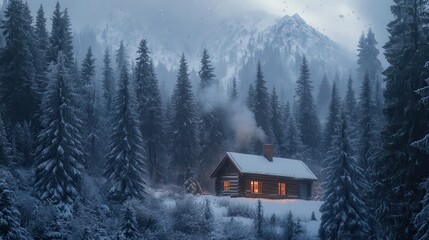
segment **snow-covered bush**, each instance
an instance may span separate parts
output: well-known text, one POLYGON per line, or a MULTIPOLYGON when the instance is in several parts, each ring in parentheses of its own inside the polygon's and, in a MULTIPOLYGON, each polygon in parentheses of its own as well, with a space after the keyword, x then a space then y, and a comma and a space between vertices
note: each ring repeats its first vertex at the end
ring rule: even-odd
POLYGON ((176 201, 176 206, 173 212, 174 226, 174 230, 187 234, 199 234, 204 233, 205 225, 204 217, 202 213, 203 205, 197 202, 190 198, 184 198, 186 199, 176 201))
POLYGON ((254 218, 255 214, 256 214, 254 209, 250 208, 251 207, 247 204, 231 203, 227 206, 227 216, 232 217, 237 217, 254 218))
POLYGON ((250 228, 243 225, 243 224, 236 220, 233 217, 223 225, 223 233, 221 237, 220 235, 220 240, 239 240, 250 239, 248 240, 254 239, 252 232, 250 228))

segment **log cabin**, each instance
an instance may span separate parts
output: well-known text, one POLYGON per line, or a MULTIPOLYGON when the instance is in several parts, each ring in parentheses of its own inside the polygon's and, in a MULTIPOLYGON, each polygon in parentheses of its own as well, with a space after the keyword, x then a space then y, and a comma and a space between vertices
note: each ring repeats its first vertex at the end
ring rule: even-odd
POLYGON ((231 152, 227 152, 222 160, 218 165, 211 175, 211 178, 215 178, 215 187, 216 195, 222 196, 241 197, 260 198, 283 199, 310 199, 312 195, 312 185, 318 179, 302 160, 273 157, 273 150, 272 145, 267 144, 263 146, 263 156, 231 152))

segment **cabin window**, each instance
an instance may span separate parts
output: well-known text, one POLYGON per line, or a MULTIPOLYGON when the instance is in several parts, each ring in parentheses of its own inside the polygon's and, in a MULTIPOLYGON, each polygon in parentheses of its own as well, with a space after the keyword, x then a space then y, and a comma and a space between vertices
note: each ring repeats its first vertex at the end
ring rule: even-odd
POLYGON ((286 195, 286 184, 283 182, 279 182, 278 185, 278 194, 281 195, 286 195))
POLYGON ((257 181, 251 181, 251 193, 261 193, 261 182, 257 181))
POLYGON ((229 181, 224 181, 223 186, 224 191, 227 191, 231 189, 231 182, 229 181))

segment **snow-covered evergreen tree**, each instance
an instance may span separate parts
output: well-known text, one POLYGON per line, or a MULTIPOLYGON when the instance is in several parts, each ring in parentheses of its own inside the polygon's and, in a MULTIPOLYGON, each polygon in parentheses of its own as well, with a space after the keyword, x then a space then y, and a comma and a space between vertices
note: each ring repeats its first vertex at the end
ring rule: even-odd
POLYGON ((325 178, 323 183, 324 193, 323 197, 324 201, 320 209, 322 214, 321 223, 319 230, 319 236, 322 240, 329 239, 367 239, 369 226, 368 223, 368 210, 364 199, 365 193, 368 189, 368 184, 365 177, 352 154, 354 153, 349 143, 348 134, 348 126, 345 115, 342 113, 336 131, 336 135, 330 148, 328 156, 325 160, 325 168, 323 169, 325 178))
MULTIPOLYGON (((1 27, 3 31, 6 42, 6 46, 0 51, 0 93, 2 104, 4 104, 5 116, 10 120, 13 125, 14 130, 17 123, 31 120, 34 113, 36 101, 36 95, 34 91, 34 71, 32 51, 33 49, 33 32, 31 24, 31 16, 28 16, 28 7, 20 0, 11 0, 7 6, 5 13, 5 19, 1 27)), ((12 133, 12 144, 15 145, 15 133, 12 133)))
POLYGON ((120 229, 119 240, 134 240, 141 239, 138 230, 136 216, 134 208, 130 204, 126 204, 126 205, 123 210, 120 229))
POLYGON ((100 155, 97 147, 97 143, 99 135, 99 109, 97 105, 96 97, 95 78, 95 58, 93 58, 93 54, 90 46, 87 51, 86 55, 82 63, 80 80, 79 89, 80 101, 81 101, 80 105, 83 106, 82 113, 82 119, 84 123, 85 128, 84 139, 84 146, 85 154, 88 160, 87 162, 87 166, 95 167, 99 166, 99 161, 100 155))
POLYGON ((50 48, 48 54, 48 62, 56 62, 58 58, 60 51, 64 55, 66 67, 72 69, 74 64, 73 45, 73 41, 70 20, 68 14, 68 10, 66 9, 61 13, 61 7, 59 2, 57 2, 52 18, 52 26, 50 40, 50 48))
POLYGON ((105 114, 110 114, 112 108, 113 100, 115 89, 115 83, 114 72, 112 66, 111 58, 108 49, 106 49, 104 54, 103 63, 102 75, 103 77, 102 82, 103 92, 103 96, 105 104, 105 114))
POLYGON ((11 240, 28 240, 32 239, 26 230, 26 229, 21 226, 21 214, 16 208, 14 201, 13 192, 7 188, 5 182, 0 182, 0 239, 11 240))
POLYGON ((81 182, 81 175, 83 160, 81 126, 81 121, 78 116, 75 108, 76 104, 76 96, 73 87, 69 71, 66 66, 65 57, 60 53, 56 64, 51 65, 49 71, 49 84, 44 94, 42 105, 41 121, 43 129, 38 135, 36 152, 35 187, 41 199, 56 204, 62 203, 70 205, 74 203, 80 196, 81 182))
POLYGON ((380 61, 378 58, 379 51, 376 46, 378 43, 375 38, 375 34, 373 32, 370 27, 366 36, 363 32, 359 40, 358 47, 358 79, 362 81, 367 73, 370 80, 370 86, 375 86, 376 81, 379 79, 382 71, 382 66, 380 61))
MULTIPOLYGON (((264 142, 272 142, 273 138, 272 130, 270 122, 270 109, 269 94, 266 86, 266 82, 263 75, 261 63, 258 60, 256 78, 254 85, 255 86, 253 100, 254 107, 252 109, 254 113, 257 126, 261 128, 264 132, 267 138, 264 142)), ((262 145, 264 144, 260 139, 256 139, 253 145, 253 153, 262 153, 262 145)))
POLYGON ((7 133, 6 132, 4 123, 1 114, 0 117, 0 166, 6 166, 13 162, 13 150, 11 145, 7 137, 7 133))
POLYGON ((149 175, 153 183, 158 183, 162 175, 161 163, 163 148, 163 141, 162 141, 164 130, 163 126, 162 105, 162 101, 157 79, 153 65, 149 55, 149 52, 146 39, 145 39, 140 42, 138 52, 138 56, 136 60, 136 65, 135 72, 137 101, 140 123, 140 127, 142 135, 146 142, 147 158, 148 167, 149 171, 149 175))
MULTIPOLYGON (((425 195, 421 202, 422 208, 418 214, 414 218, 413 222, 417 231, 417 232, 414 238, 420 240, 429 239, 429 224, 427 220, 429 217, 429 175, 426 180, 422 184, 423 190, 425 191, 425 195)), ((429 109, 429 78, 425 80, 428 85, 415 91, 423 98, 419 101, 429 109)), ((429 154, 429 133, 427 133, 422 139, 412 143, 412 146, 417 148, 429 154)), ((429 62, 427 62, 425 66, 426 70, 429 70, 429 62)))
POLYGON ((35 38, 35 50, 38 50, 34 60, 35 76, 36 91, 38 95, 38 103, 40 104, 41 100, 41 96, 47 86, 47 67, 48 69, 47 57, 49 45, 49 37, 48 33, 46 29, 46 19, 42 5, 41 5, 37 12, 34 34, 35 38))
POLYGON ((327 114, 328 110, 330 95, 330 85, 326 75, 326 73, 325 73, 320 84, 319 91, 317 97, 317 106, 320 118, 321 119, 325 119, 327 114))
POLYGON ((356 119, 358 119, 357 103, 356 101, 353 80, 350 73, 347 83, 347 87, 346 94, 343 100, 342 107, 342 109, 347 118, 349 122, 349 128, 350 136, 349 136, 352 142, 355 140, 356 136, 356 127, 357 129, 356 119))
POLYGON ((255 91, 254 87, 252 83, 250 83, 249 86, 247 93, 247 100, 246 98, 247 107, 252 111, 254 111, 255 103, 255 91))
POLYGON ((340 101, 337 90, 335 82, 334 82, 332 86, 330 102, 329 106, 328 117, 325 128, 324 133, 323 145, 324 149, 329 149, 333 140, 335 133, 336 126, 338 122, 340 109, 340 101))
POLYGON ((200 169, 199 173, 201 181, 205 185, 209 185, 212 183, 206 178, 210 173, 211 169, 215 168, 220 158, 223 157, 226 131, 225 128, 225 124, 223 120, 225 117, 224 111, 221 106, 219 106, 211 100, 206 99, 216 97, 222 94, 219 90, 219 85, 214 72, 214 68, 212 65, 208 51, 204 49, 201 61, 201 66, 198 74, 200 78, 200 87, 198 95, 199 99, 198 103, 201 120, 200 129, 201 127, 200 136, 201 149, 200 160, 200 169))
MULTIPOLYGON (((122 40, 121 40, 119 48, 116 51, 115 59, 116 63, 116 72, 117 78, 120 78, 121 72, 123 67, 128 65, 128 61, 127 59, 128 57, 125 46, 122 40)), ((131 67, 132 71, 134 71, 133 67, 132 69, 131 67)))
MULTIPOLYGON (((302 150, 302 146, 300 134, 299 129, 297 126, 294 114, 290 113, 285 123, 284 138, 284 143, 285 157, 292 158, 302 150)), ((287 108, 289 108, 289 103, 287 103, 287 108)))
POLYGON ((313 97, 312 94, 312 89, 310 76, 310 72, 305 55, 301 66, 300 75, 297 81, 296 93, 297 101, 297 113, 298 128, 300 129, 301 137, 302 142, 305 147, 315 148, 318 146, 320 139, 320 123, 315 110, 313 97))
POLYGON ((285 155, 284 143, 285 139, 284 134, 284 130, 282 124, 282 118, 283 118, 280 106, 278 97, 275 88, 273 88, 270 101, 271 111, 271 123, 272 127, 274 144, 275 144, 276 148, 276 155, 277 153, 280 157, 281 156, 285 155))
POLYGON ((365 171, 367 170, 370 158, 371 158, 374 152, 374 148, 373 144, 375 144, 374 139, 374 125, 372 113, 373 113, 373 106, 370 82, 368 74, 366 74, 363 81, 360 94, 359 103, 359 109, 360 115, 358 123, 358 151, 357 151, 359 159, 358 160, 360 167, 365 171))
POLYGON ((179 181, 183 181, 187 170, 189 167, 194 173, 194 170, 198 169, 198 163, 197 159, 200 151, 198 136, 198 119, 194 97, 188 71, 188 66, 184 54, 182 54, 178 73, 177 80, 172 99, 173 109, 173 114, 172 127, 173 137, 172 141, 173 145, 172 162, 172 166, 179 177, 179 181))
POLYGON ((130 87, 129 75, 126 65, 121 70, 121 76, 116 96, 114 100, 111 121, 111 134, 109 138, 108 151, 106 158, 106 164, 104 174, 106 176, 109 189, 108 198, 117 201, 123 201, 133 197, 140 198, 145 196, 145 176, 147 172, 145 167, 145 153, 143 147, 143 142, 136 118, 136 108, 135 98, 130 87))
POLYGON ((263 209, 262 205, 261 200, 258 200, 257 202, 257 206, 256 213, 254 221, 256 238, 258 239, 262 239, 263 237, 263 226, 264 220, 263 209))
POLYGON ((374 184, 375 201, 377 221, 381 224, 384 237, 392 239, 411 239, 415 233, 411 218, 420 210, 419 202, 424 194, 419 185, 429 173, 429 154, 410 146, 413 142, 422 138, 427 128, 429 120, 427 109, 418 104, 419 98, 416 94, 416 90, 427 85, 424 81, 427 77, 423 67, 429 56, 428 45, 426 34, 429 30, 428 6, 426 1, 403 1, 396 0, 391 8, 394 18, 388 25, 388 30, 390 34, 389 40, 384 47, 385 55, 389 65, 383 74, 386 76, 385 107, 386 126, 382 134, 383 142, 381 157, 375 159, 372 169, 374 184))

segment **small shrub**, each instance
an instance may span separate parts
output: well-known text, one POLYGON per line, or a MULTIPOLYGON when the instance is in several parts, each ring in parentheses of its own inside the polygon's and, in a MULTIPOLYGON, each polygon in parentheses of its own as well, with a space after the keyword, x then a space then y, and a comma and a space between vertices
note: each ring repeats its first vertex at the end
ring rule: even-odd
POLYGON ((237 217, 254 218, 255 214, 255 213, 254 209, 252 209, 246 204, 230 203, 227 207, 227 216, 232 217, 237 217))
POLYGON ((202 204, 196 202, 189 198, 184 199, 176 201, 176 207, 173 211, 174 226, 173 226, 175 230, 187 234, 194 234, 203 233, 205 226, 205 221, 201 212, 203 208, 202 204))

